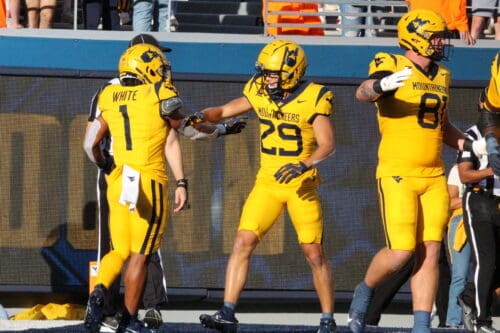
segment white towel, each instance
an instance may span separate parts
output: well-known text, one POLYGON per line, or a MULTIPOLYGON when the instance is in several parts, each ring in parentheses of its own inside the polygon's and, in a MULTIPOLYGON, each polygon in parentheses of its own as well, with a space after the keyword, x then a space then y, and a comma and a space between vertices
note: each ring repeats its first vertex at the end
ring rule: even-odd
POLYGON ((134 211, 136 206, 139 194, 140 176, 140 172, 124 164, 122 178, 122 191, 121 191, 119 203, 123 205, 129 205, 129 210, 134 211))

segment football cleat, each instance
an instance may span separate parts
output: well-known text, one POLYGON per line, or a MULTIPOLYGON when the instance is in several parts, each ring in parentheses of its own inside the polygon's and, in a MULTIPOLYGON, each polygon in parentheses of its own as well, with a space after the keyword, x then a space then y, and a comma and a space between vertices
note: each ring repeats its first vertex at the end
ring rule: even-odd
POLYGON ((110 332, 117 332, 120 326, 122 315, 121 313, 116 313, 115 315, 109 316, 104 316, 104 317, 102 321, 100 331, 101 333, 110 332))
POLYGON ((213 315, 204 314, 200 315, 199 319, 201 323, 204 327, 217 330, 221 332, 228 333, 237 333, 237 327, 238 321, 234 315, 230 316, 226 314, 222 311, 218 311, 213 315))
POLYGON ((162 315, 160 311, 154 308, 151 308, 146 311, 143 319, 144 323, 147 328, 156 329, 160 328, 160 327, 163 323, 162 315))
POLYGON ((104 293, 106 289, 101 283, 95 286, 93 291, 90 295, 88 300, 87 307, 84 319, 84 324, 86 328, 89 333, 99 333, 103 315, 104 297, 104 293))
POLYGON ((494 328, 490 325, 486 325, 478 327, 477 332, 478 333, 497 333, 498 331, 494 328))
POLYGON ((124 332, 127 333, 151 333, 156 331, 145 327, 143 322, 142 322, 137 319, 134 320, 131 320, 125 328, 124 332))
POLYGON ((336 323, 334 319, 321 319, 320 322, 319 328, 317 332, 318 333, 336 333, 336 323))

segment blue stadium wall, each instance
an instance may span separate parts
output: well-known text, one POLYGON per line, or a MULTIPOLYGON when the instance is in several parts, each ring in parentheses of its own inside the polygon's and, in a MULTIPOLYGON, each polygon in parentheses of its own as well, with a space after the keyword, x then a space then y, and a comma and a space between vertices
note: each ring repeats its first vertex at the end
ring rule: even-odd
MULTIPOLYGON (((88 262, 96 258, 96 169, 87 159, 81 147, 89 104, 95 90, 116 74, 117 61, 133 34, 124 32, 27 31, 0 31, 0 183, 0 292, 52 292, 63 291, 86 292, 88 280, 88 262)), ((325 247, 335 272, 338 292, 350 292, 361 278, 371 257, 384 242, 379 215, 374 177, 378 133, 373 105, 357 102, 354 97, 355 86, 366 76, 368 62, 377 51, 400 52, 394 39, 349 39, 333 38, 293 38, 304 46, 308 56, 308 76, 331 87, 336 96, 332 121, 336 129, 337 153, 319 166, 324 182, 320 188, 325 219, 325 247)), ((162 250, 170 292, 210 298, 223 288, 225 266, 237 225, 241 208, 257 171, 259 146, 257 123, 251 115, 248 126, 242 134, 208 142, 194 143, 182 140, 187 174, 190 181, 191 210, 171 215, 162 250)), ((176 84, 187 106, 193 110, 222 103, 240 95, 245 80, 252 74, 256 57, 261 47, 270 40, 265 36, 178 34, 156 34, 159 40, 174 50, 168 55, 173 67, 176 84)), ((309 269, 302 255, 288 217, 285 213, 261 244, 253 257, 248 289, 257 292, 243 295, 275 297, 271 291, 314 295, 309 269)), ((479 90, 487 83, 491 61, 498 50, 498 42, 480 41, 476 47, 456 47, 448 66, 452 71, 453 84, 450 111, 452 120, 464 130, 476 120, 475 105, 479 90)), ((443 155, 448 169, 456 156, 453 150, 445 148, 443 155)))

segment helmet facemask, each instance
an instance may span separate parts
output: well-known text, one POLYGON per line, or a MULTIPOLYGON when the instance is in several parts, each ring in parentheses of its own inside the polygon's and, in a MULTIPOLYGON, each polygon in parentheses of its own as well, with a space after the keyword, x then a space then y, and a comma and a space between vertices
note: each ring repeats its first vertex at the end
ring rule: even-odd
POLYGON ((435 33, 431 36, 429 40, 431 52, 430 59, 437 61, 448 61, 450 57, 452 49, 451 40, 451 33, 447 30, 435 33))

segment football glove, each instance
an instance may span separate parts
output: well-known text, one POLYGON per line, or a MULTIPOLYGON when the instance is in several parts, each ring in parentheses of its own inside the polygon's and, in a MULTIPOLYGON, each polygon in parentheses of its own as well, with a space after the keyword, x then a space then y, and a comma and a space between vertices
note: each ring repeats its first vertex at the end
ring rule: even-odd
POLYGON ((115 168, 114 157, 110 155, 108 151, 104 150, 102 153, 104 158, 100 161, 96 162, 96 164, 105 174, 109 175, 114 168, 115 168))
POLYGON ((299 176, 305 172, 309 169, 303 162, 298 162, 300 163, 289 163, 283 166, 276 172, 274 176, 277 181, 281 184, 283 183, 286 184, 290 182, 293 179, 299 176))
POLYGON ((217 124, 216 125, 216 126, 218 130, 218 136, 228 135, 233 134, 237 134, 239 133, 245 128, 246 124, 246 119, 248 118, 242 117, 234 117, 224 122, 217 124))
POLYGON ((488 158, 489 166, 492 168, 495 175, 500 176, 500 155, 498 143, 496 137, 497 136, 493 133, 489 133, 485 136, 486 142, 486 147, 488 154, 488 158))
POLYGON ((197 112, 189 116, 186 116, 182 121, 180 127, 181 130, 189 126, 193 126, 200 123, 204 122, 204 116, 202 112, 197 112))
POLYGON ((394 73, 385 77, 380 80, 375 81, 374 86, 373 84, 374 91, 380 94, 383 93, 395 90, 405 85, 405 81, 409 78, 412 73, 412 69, 409 67, 405 67, 405 69, 394 73))

